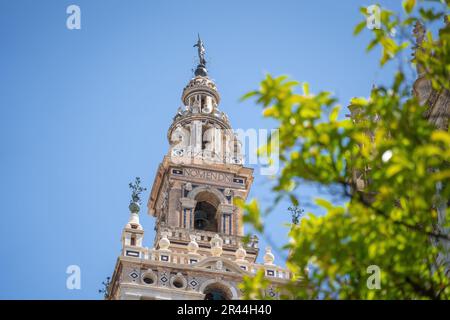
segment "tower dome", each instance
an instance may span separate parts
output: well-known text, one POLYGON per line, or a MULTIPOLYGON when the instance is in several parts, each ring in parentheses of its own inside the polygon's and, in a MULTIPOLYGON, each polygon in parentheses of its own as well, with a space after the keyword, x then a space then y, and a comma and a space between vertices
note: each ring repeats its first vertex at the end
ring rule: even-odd
POLYGON ((167 137, 171 146, 169 153, 173 160, 185 163, 194 160, 207 160, 216 163, 224 163, 241 165, 243 157, 241 153, 241 145, 233 131, 227 115, 219 109, 220 95, 213 80, 209 78, 206 67, 205 53, 205 49, 202 41, 199 36, 197 43, 193 47, 198 47, 199 63, 196 68, 195 75, 188 83, 183 90, 181 98, 183 104, 178 110, 168 131, 167 137))

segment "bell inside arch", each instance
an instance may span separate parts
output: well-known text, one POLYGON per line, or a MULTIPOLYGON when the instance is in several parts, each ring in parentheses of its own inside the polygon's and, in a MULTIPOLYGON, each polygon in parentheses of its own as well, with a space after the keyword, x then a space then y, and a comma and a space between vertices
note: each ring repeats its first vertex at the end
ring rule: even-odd
POLYGON ((217 221, 216 216, 217 210, 215 206, 206 201, 201 201, 197 203, 194 212, 194 229, 217 232, 218 228, 217 227, 217 221))
POLYGON ((201 210, 198 210, 194 212, 194 223, 195 229, 204 230, 206 229, 209 223, 207 213, 201 210))

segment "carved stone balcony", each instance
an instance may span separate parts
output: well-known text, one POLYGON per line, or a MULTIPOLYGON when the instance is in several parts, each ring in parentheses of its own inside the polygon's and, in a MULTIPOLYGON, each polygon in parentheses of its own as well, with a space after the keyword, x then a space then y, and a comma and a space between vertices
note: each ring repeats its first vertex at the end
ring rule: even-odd
POLYGON ((155 238, 155 244, 160 237, 160 233, 163 231, 168 231, 168 238, 171 242, 180 243, 190 243, 190 235, 196 235, 196 239, 199 246, 205 248, 209 248, 211 239, 217 234, 223 239, 223 249, 235 249, 241 244, 249 254, 257 254, 259 249, 259 239, 255 236, 251 237, 248 243, 245 243, 244 237, 240 236, 233 235, 229 235, 221 233, 207 231, 203 231, 192 229, 186 229, 177 227, 161 226, 157 232, 155 238))
MULTIPOLYGON (((153 248, 130 246, 125 246, 122 255, 128 258, 135 259, 139 259, 141 263, 147 263, 164 266, 165 265, 172 264, 178 266, 187 266, 191 265, 194 266, 202 261, 211 257, 204 255, 197 255, 197 259, 193 262, 192 256, 187 253, 169 252, 166 250, 158 250, 153 248), (137 253, 135 255, 128 254, 131 252, 137 253)), ((256 263, 251 263, 227 258, 232 261, 233 261, 249 274, 255 274, 260 269, 264 270, 267 277, 283 279, 289 279, 293 276, 288 270, 283 268, 283 267, 272 264, 269 265, 256 263)))

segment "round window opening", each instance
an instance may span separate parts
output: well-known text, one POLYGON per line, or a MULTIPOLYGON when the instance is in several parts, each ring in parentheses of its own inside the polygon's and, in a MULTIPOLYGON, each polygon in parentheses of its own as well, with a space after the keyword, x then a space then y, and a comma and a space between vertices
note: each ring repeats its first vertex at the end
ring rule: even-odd
POLYGON ((153 278, 149 277, 144 277, 143 281, 147 284, 153 284, 154 282, 153 278))
POLYGON ((183 288, 184 286, 184 284, 182 280, 180 279, 175 279, 173 282, 173 286, 176 288, 183 288))

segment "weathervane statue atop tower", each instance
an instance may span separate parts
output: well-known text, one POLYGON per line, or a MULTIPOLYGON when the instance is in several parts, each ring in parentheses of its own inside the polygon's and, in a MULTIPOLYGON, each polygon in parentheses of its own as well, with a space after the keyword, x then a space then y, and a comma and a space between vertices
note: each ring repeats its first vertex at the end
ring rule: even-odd
POLYGON ((205 51, 206 51, 202 40, 201 39, 199 33, 197 43, 192 47, 197 47, 198 51, 199 63, 195 71, 195 76, 200 76, 207 77, 207 73, 205 55, 205 51))
POLYGON ((198 36, 198 40, 196 44, 193 46, 198 48, 198 53, 200 64, 201 65, 205 66, 206 65, 205 54, 205 48, 202 40, 201 39, 199 33, 198 36))

